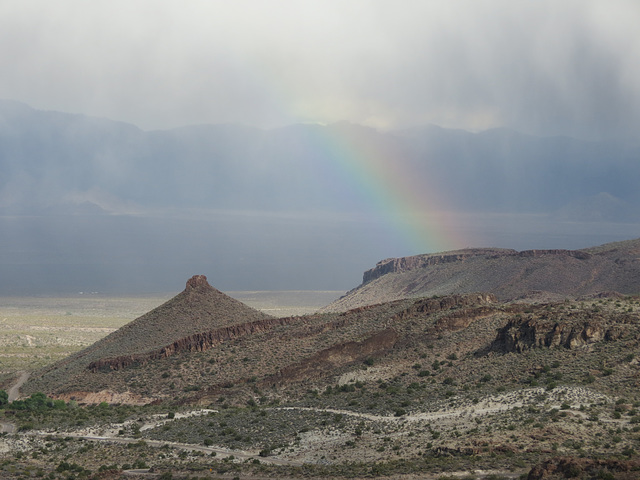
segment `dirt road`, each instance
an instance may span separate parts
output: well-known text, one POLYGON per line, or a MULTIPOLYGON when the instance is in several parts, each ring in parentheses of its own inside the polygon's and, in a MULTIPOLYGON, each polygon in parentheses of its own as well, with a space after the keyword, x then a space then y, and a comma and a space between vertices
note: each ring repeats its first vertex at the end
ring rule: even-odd
POLYGON ((96 442, 127 444, 143 443, 153 447, 161 447, 168 446, 179 450, 190 451, 197 451, 210 454, 215 452, 224 456, 231 456, 242 459, 258 459, 262 462, 276 465, 297 466, 304 465, 301 462, 274 457, 262 457, 255 453, 218 447, 208 447, 199 445, 138 438, 103 436, 75 434, 68 433, 57 435, 50 432, 30 432, 25 435, 38 436, 57 436, 65 438, 76 438, 96 442))
POLYGON ((7 391, 8 395, 8 402, 12 402, 18 399, 20 393, 20 389, 29 377, 30 373, 25 371, 21 371, 23 372, 19 372, 19 376, 15 384, 7 391))
MULTIPOLYGON (((23 372, 19 372, 19 376, 15 384, 9 388, 7 392, 8 396, 8 402, 12 402, 18 398, 19 396, 21 386, 25 383, 29 376, 29 372, 23 372)), ((0 420, 0 433, 7 433, 11 434, 16 432, 16 427, 14 423, 8 422, 4 420, 0 420)))

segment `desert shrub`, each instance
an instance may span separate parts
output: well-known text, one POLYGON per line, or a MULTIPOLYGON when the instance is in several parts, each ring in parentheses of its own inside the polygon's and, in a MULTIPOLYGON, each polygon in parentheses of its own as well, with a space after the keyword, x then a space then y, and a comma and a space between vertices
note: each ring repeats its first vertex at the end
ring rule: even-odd
POLYGON ((628 446, 624 448, 621 453, 626 456, 631 457, 635 455, 636 453, 634 449, 632 447, 628 446))
POLYGON ((271 449, 269 448, 265 448, 261 450, 260 449, 259 456, 262 457, 266 457, 270 455, 271 455, 271 449))

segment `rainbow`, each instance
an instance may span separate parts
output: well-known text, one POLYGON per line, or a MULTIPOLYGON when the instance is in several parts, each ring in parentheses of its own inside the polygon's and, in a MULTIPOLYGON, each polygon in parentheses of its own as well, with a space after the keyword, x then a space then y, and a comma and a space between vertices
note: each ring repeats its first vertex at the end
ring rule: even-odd
MULTIPOLYGON (((353 135, 341 135, 335 127, 316 124, 319 128, 314 129, 313 147, 327 158, 333 171, 324 174, 340 177, 387 226, 391 235, 400 241, 407 255, 437 252, 459 249, 469 245, 468 239, 462 238, 458 222, 453 217, 454 213, 447 210, 447 196, 441 188, 433 182, 397 168, 398 163, 393 160, 402 155, 399 147, 396 152, 380 149, 363 136, 353 135)), ((310 117, 305 106, 297 104, 291 97, 291 91, 296 91, 295 84, 288 89, 278 82, 269 82, 274 102, 283 115, 295 122, 310 117)), ((248 78, 278 78, 279 72, 265 72, 261 76, 249 75, 248 78)))
POLYGON ((465 247, 465 241, 455 233, 454 222, 449 212, 445 209, 446 195, 435 185, 409 171, 403 171, 401 166, 407 163, 394 161, 402 157, 401 148, 377 145, 370 135, 366 135, 366 127, 352 126, 363 131, 348 135, 342 134, 341 129, 328 126, 315 129, 314 148, 320 149, 329 162, 333 174, 341 177, 382 221, 401 242, 408 255, 452 250, 465 247))

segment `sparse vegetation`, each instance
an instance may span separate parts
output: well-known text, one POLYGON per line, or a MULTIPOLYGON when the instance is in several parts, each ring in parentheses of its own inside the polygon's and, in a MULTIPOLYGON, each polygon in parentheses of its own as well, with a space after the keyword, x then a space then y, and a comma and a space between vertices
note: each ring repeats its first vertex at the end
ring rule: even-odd
POLYGON ((557 304, 460 304, 427 312, 427 300, 404 300, 342 314, 317 314, 234 338, 202 351, 185 351, 147 363, 112 371, 94 372, 78 370, 64 388, 80 385, 97 392, 110 388, 130 391, 130 398, 162 399, 149 405, 122 404, 105 395, 92 405, 80 405, 69 398, 54 400, 40 393, 59 381, 55 376, 37 378, 26 387, 47 386, 14 403, 0 405, 0 419, 16 426, 20 432, 0 438, 11 448, 2 455, 2 478, 86 478, 110 471, 115 479, 125 469, 150 468, 161 478, 175 478, 256 475, 282 478, 375 476, 479 470, 523 473, 551 458, 561 456, 631 462, 638 459, 640 433, 635 372, 640 323, 639 313, 626 311, 635 298, 598 302, 601 312, 594 313, 592 304, 567 301, 557 304), (578 347, 541 345, 509 350, 499 342, 499 332, 511 321, 536 321, 537 329, 559 319, 570 327, 596 321, 610 330, 609 336, 578 347), (74 435, 114 437, 128 443, 97 444, 74 435), (450 318, 466 318, 464 327, 451 327, 450 318), (393 327, 394 336, 376 335, 393 327))

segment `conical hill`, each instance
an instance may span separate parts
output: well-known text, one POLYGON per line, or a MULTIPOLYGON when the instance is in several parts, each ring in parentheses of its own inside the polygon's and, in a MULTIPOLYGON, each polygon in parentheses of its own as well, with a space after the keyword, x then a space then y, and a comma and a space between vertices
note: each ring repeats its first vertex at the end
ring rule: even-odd
POLYGON ((188 279, 185 290, 158 307, 122 327, 84 351, 85 357, 89 353, 99 353, 99 357, 128 355, 141 353, 159 348, 176 340, 193 334, 241 323, 270 318, 270 316, 252 308, 232 298, 209 285, 206 276, 198 275, 188 279))
POLYGON ((204 275, 196 275, 189 279, 184 290, 174 297, 158 307, 125 325, 87 348, 33 374, 29 382, 23 390, 47 390, 46 385, 59 383, 63 379, 68 380, 82 370, 86 370, 91 363, 104 359, 122 357, 133 357, 160 349, 181 339, 196 334, 245 323, 273 318, 232 298, 209 285, 204 275))

